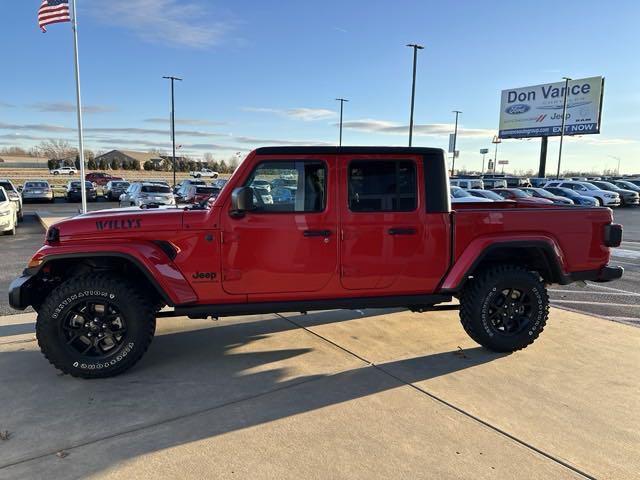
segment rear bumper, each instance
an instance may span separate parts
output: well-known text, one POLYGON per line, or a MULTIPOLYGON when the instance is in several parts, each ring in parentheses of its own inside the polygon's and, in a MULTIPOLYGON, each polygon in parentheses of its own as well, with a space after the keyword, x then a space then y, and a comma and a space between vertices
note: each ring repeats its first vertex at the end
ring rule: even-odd
POLYGON ((570 283, 578 281, 592 281, 602 283, 612 281, 621 278, 624 272, 624 268, 619 266, 606 266, 601 269, 576 272, 569 274, 567 283, 570 283))

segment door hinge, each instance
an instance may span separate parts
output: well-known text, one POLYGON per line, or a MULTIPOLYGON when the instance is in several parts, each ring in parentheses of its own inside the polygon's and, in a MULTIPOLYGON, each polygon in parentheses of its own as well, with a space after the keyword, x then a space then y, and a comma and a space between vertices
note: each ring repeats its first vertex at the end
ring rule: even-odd
POLYGON ((344 231, 342 228, 340 231, 340 240, 343 241, 344 241, 344 231))
POLYGON ((224 242, 224 232, 222 231, 220 231, 220 243, 223 244, 224 242))

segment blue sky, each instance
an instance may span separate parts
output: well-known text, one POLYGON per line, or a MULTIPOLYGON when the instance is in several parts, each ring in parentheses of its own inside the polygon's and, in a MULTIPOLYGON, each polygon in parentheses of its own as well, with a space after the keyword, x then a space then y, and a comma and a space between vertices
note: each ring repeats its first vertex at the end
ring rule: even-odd
MULTIPOLYGON (((640 64, 636 59, 640 46, 637 21, 640 16, 640 3, 633 1, 598 2, 414 1, 314 1, 118 0, 78 0, 81 70, 87 147, 105 151, 112 148, 143 150, 168 148, 169 88, 162 75, 180 75, 185 81, 176 84, 178 144, 184 144, 183 151, 197 156, 210 151, 218 159, 266 144, 336 144, 338 97, 346 97, 344 145, 404 145, 407 141, 412 52, 404 44, 417 42, 426 46, 419 54, 414 145, 446 147, 454 124, 452 110, 462 110, 458 141, 461 152, 457 167, 480 168, 479 148, 488 147, 498 125, 500 90, 557 81, 565 75, 575 78, 601 75, 606 77, 601 134, 568 139, 563 152, 563 167, 590 169, 615 168, 620 157, 622 172, 640 172, 640 64)), ((4 70, 0 98, 0 146, 31 146, 46 138, 75 139, 74 93, 71 24, 50 25, 48 33, 41 34, 35 21, 39 0, 4 1, 4 21, 0 36, 4 70)), ((539 139, 503 141, 498 157, 510 160, 510 169, 537 169, 539 139)), ((549 169, 555 170, 558 141, 550 140, 549 169)))

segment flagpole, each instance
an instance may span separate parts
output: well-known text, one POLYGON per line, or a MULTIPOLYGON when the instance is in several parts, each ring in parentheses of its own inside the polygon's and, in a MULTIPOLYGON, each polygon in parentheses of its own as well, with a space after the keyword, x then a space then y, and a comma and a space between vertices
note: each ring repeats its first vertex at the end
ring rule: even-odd
POLYGON ((72 10, 72 26, 74 41, 74 51, 76 88, 77 118, 78 126, 79 148, 80 178, 81 190, 82 213, 86 213, 87 211, 86 189, 85 180, 85 165, 84 156, 83 133, 82 111, 81 98, 79 62, 78 47, 76 0, 71 0, 72 10))

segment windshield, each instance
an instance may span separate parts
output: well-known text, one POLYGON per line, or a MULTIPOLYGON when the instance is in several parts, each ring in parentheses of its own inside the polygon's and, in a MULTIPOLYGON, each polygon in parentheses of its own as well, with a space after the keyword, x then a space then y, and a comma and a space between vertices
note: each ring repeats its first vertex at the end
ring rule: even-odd
POLYGON ((637 191, 638 186, 634 185, 633 183, 626 181, 618 181, 616 184, 622 188, 626 189, 630 189, 636 191, 637 191))
POLYGON ((588 190, 598 190, 598 187, 590 183, 584 182, 582 182, 578 184, 583 186, 588 190))
POLYGON ((146 193, 155 193, 168 194, 170 193, 170 189, 168 186, 164 186, 159 184, 156 184, 152 185, 143 185, 141 189, 141 192, 146 193))
MULTIPOLYGON (((70 187, 73 188, 80 188, 81 184, 80 181, 74 181, 70 183, 70 187)), ((88 181, 86 181, 85 184, 85 188, 92 188, 92 183, 88 181)))
POLYGON ((48 188, 48 183, 46 182, 28 182, 26 183, 25 184, 25 189, 32 188, 48 188))
POLYGON ((621 188, 609 182, 603 181, 596 181, 598 182, 593 182, 594 184, 595 185, 603 189, 608 190, 618 190, 621 188))
POLYGON ((216 187, 210 186, 197 186, 196 189, 196 193, 201 194, 214 194, 219 193, 220 189, 216 187))
POLYGON ((4 189, 8 191, 13 191, 14 189, 12 184, 8 182, 0 182, 0 187, 6 188, 4 189))
POLYGON ((451 195, 455 198, 461 198, 470 197, 471 195, 461 188, 460 187, 452 186, 451 189, 451 195))
MULTIPOLYGON (((542 197, 551 199, 555 196, 551 193, 543 189, 539 188, 540 189, 530 189, 533 190, 531 193, 533 194, 533 191, 534 191, 539 194, 542 197)), ((527 192, 528 192, 528 190, 524 190, 527 192)))
POLYGON ((513 189, 511 190, 505 190, 505 192, 509 192, 515 196, 517 198, 527 198, 532 196, 518 189, 513 189))
POLYGON ((553 193, 557 193, 558 195, 573 199, 580 197, 580 195, 576 192, 570 189, 561 187, 559 187, 552 190, 550 191, 553 193))
POLYGON ((478 190, 471 192, 476 196, 487 198, 493 200, 501 201, 505 199, 502 197, 494 192, 486 190, 478 190))
POLYGON ((112 187, 123 188, 127 188, 130 184, 127 182, 119 182, 115 181, 117 182, 112 182, 112 187))

